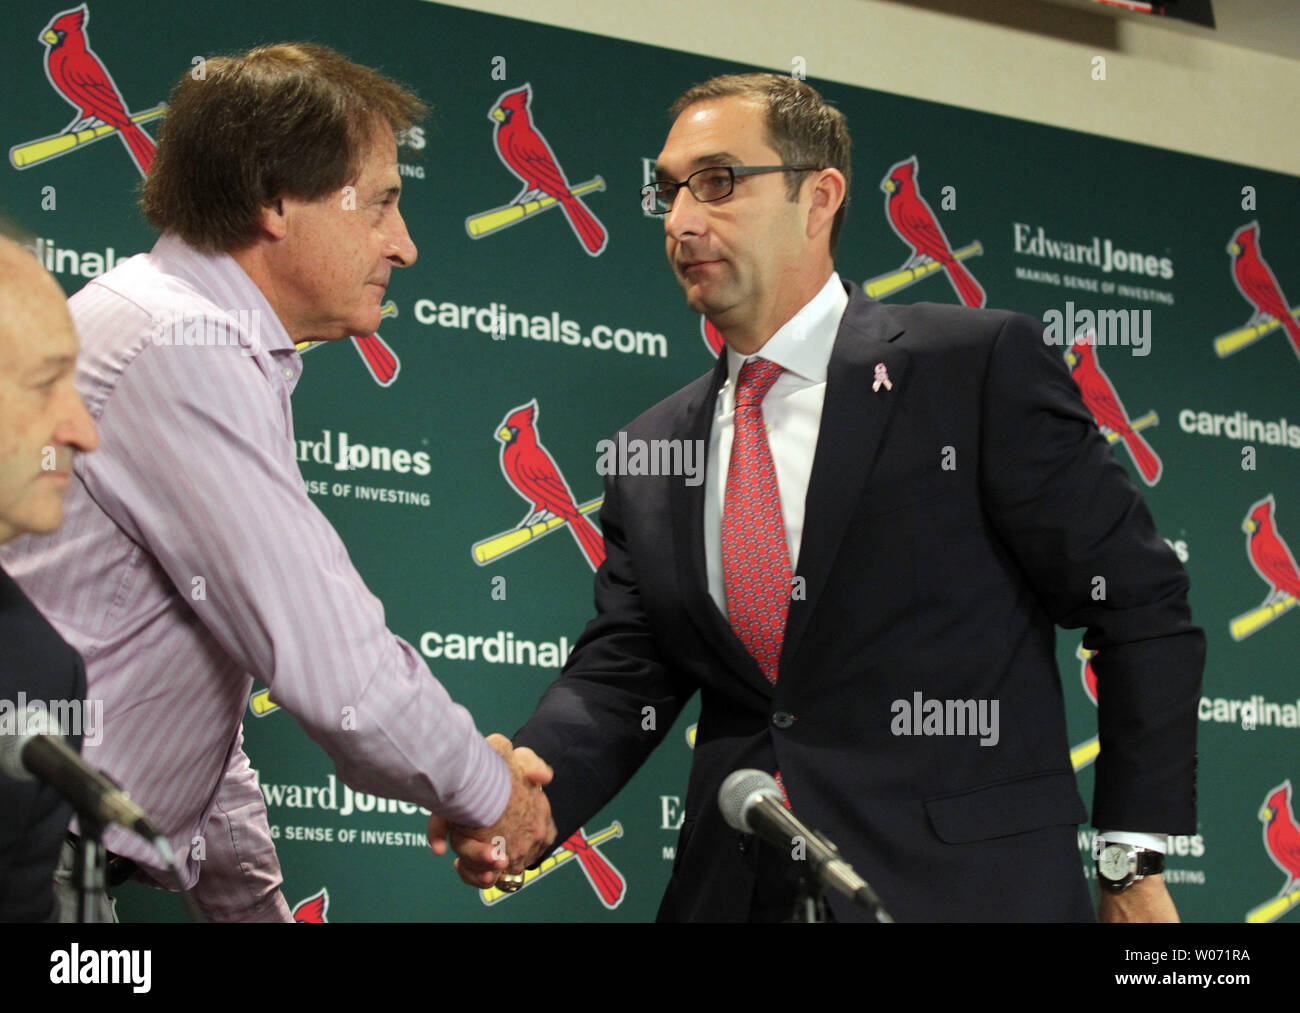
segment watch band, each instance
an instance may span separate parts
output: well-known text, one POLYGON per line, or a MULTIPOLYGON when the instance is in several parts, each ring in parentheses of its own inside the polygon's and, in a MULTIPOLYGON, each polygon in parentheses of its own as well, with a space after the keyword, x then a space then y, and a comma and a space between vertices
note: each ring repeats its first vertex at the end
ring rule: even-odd
POLYGON ((1135 879, 1140 879, 1150 875, 1158 874, 1163 872, 1165 855, 1163 853, 1147 849, 1137 849, 1135 879))

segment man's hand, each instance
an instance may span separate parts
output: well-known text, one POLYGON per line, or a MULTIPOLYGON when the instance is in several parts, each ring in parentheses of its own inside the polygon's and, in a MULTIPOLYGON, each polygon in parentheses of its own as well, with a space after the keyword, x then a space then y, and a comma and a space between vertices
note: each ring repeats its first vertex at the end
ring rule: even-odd
POLYGON ((505 810, 494 825, 482 828, 465 828, 449 824, 436 814, 430 818, 427 837, 435 854, 445 854, 449 843, 458 856, 455 866, 463 882, 478 889, 492 886, 501 872, 521 873, 538 860, 554 840, 557 832, 543 788, 554 777, 551 768, 526 746, 515 750, 507 737, 495 733, 486 740, 510 765, 513 781, 512 792, 505 810))
POLYGON ((1099 902, 1099 921, 1112 923, 1127 922, 1152 922, 1175 923, 1180 921, 1177 911, 1165 885, 1163 875, 1150 875, 1136 882, 1124 892, 1116 894, 1101 887, 1099 902))

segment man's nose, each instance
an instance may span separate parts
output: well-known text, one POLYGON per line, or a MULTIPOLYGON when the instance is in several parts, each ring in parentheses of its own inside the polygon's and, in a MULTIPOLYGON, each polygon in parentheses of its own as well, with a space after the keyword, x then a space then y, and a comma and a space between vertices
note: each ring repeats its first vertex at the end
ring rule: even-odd
POLYGON ((687 186, 682 186, 675 195, 669 210, 664 216, 665 230, 668 235, 679 240, 682 236, 702 234, 706 227, 706 213, 704 203, 698 200, 687 186))
POLYGON ((418 256, 418 250, 410 237, 404 220, 399 210, 396 215, 396 224, 394 232, 390 236, 389 250, 386 255, 387 259, 396 266, 406 267, 414 264, 418 256))
POLYGON ((56 430, 54 437, 56 444, 70 446, 81 452, 92 452, 99 446, 99 438, 96 426, 76 389, 72 388, 69 392, 69 402, 63 420, 56 430))

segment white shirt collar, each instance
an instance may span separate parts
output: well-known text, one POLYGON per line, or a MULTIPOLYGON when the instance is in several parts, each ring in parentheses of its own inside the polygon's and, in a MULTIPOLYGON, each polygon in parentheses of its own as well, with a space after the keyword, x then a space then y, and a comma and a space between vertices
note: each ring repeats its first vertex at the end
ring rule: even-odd
POLYGON ((777 363, 787 371, 798 375, 812 383, 821 383, 826 381, 829 361, 840 322, 849 300, 838 274, 833 271, 823 288, 788 321, 780 327, 754 356, 744 356, 727 346, 729 384, 733 385, 743 362, 755 356, 777 363))

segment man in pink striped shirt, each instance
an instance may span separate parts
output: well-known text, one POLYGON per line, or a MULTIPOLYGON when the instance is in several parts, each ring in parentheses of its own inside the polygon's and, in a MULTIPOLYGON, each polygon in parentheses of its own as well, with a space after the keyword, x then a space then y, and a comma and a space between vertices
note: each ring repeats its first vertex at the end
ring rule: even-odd
MULTIPOLYGON (((103 700, 103 743, 85 748, 86 759, 119 781, 153 816, 182 860, 182 875, 209 919, 289 920, 265 805, 242 744, 241 716, 255 675, 333 758, 341 778, 355 789, 416 803, 486 839, 504 838, 498 869, 519 872, 544 851, 556 832, 542 790, 551 772, 532 752, 480 737, 469 713, 450 699, 413 647, 387 630, 382 605, 367 589, 333 528, 310 500, 295 458, 290 397, 303 367, 294 343, 373 333, 391 270, 412 264, 417 254, 397 206, 400 190, 394 137, 424 111, 418 99, 391 81, 320 46, 288 43, 207 61, 203 81, 186 74, 172 93, 165 130, 143 192, 142 210, 163 235, 154 248, 89 283, 68 302, 83 343, 76 383, 102 436, 99 454, 77 459, 62 530, 54 538, 17 540, 0 554, 4 566, 86 661, 89 697, 103 700), (204 334, 205 345, 175 337, 204 334)), ((108 831, 106 847, 160 881, 164 874, 146 845, 122 831, 108 831)))

